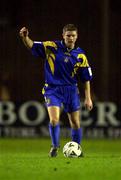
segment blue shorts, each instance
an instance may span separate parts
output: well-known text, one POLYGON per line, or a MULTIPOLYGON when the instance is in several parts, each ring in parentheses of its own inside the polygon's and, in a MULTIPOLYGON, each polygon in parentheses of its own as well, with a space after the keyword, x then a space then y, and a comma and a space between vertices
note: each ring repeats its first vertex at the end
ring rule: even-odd
POLYGON ((64 111, 69 113, 72 112, 76 111, 80 109, 80 100, 79 91, 76 85, 74 86, 58 86, 48 85, 47 87, 45 86, 44 85, 43 92, 46 104, 47 107, 52 106, 64 107, 64 111))

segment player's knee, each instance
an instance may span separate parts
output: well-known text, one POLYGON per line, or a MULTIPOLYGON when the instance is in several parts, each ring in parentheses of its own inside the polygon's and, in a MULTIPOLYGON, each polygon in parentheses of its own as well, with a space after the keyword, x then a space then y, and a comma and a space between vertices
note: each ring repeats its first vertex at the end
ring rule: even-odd
POLYGON ((78 121, 73 121, 71 125, 72 127, 72 128, 76 129, 80 128, 80 122, 78 121))
POLYGON ((54 118, 50 120, 50 123, 54 126, 56 126, 59 122, 59 120, 58 119, 54 119, 54 118))
POLYGON ((76 124, 74 124, 73 127, 75 129, 79 129, 80 127, 80 125, 76 124))

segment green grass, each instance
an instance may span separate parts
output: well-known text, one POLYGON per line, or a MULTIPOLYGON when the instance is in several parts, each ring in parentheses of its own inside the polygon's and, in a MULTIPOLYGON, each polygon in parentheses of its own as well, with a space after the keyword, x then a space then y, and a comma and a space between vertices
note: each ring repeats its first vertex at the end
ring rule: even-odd
POLYGON ((83 149, 85 156, 84 158, 65 158, 62 153, 62 147, 68 140, 61 139, 61 147, 57 158, 48 158, 48 152, 50 148, 50 139, 0 139, 0 179, 3 180, 89 180, 117 180, 121 179, 121 140, 83 140, 83 149))

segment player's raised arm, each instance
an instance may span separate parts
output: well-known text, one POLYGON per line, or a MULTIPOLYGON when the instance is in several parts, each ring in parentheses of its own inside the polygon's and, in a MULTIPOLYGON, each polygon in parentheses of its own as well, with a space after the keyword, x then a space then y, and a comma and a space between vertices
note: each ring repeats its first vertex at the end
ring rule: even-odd
POLYGON ((19 34, 22 40, 26 47, 30 49, 31 48, 32 48, 34 42, 32 42, 34 41, 30 39, 28 35, 29 35, 29 32, 27 28, 25 27, 24 27, 20 30, 19 34))

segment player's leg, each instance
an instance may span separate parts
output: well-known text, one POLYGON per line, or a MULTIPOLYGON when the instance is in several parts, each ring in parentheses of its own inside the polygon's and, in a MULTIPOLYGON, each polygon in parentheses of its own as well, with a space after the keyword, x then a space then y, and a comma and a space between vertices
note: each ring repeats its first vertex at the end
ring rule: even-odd
POLYGON ((67 104, 65 104, 65 109, 68 114, 69 121, 71 126, 71 131, 72 141, 74 141, 78 143, 79 144, 81 143, 82 135, 82 130, 80 126, 80 97, 79 92, 77 87, 72 87, 70 90, 70 98, 67 104))
POLYGON ((53 157, 57 156, 57 152, 59 147, 60 133, 60 126, 59 122, 60 114, 60 107, 56 106, 51 106, 47 107, 48 112, 50 121, 49 126, 49 131, 52 143, 52 147, 50 151, 50 154, 48 154, 52 157, 53 157))
POLYGON ((68 116, 71 128, 71 133, 72 141, 74 141, 78 143, 79 145, 81 143, 82 135, 82 128, 80 126, 80 110, 75 111, 70 113, 68 113, 68 116))
POLYGON ((60 128, 59 120, 60 116, 60 108, 56 106, 51 106, 47 108, 49 116, 50 121, 49 126, 49 130, 52 141, 52 145, 55 147, 58 147, 59 146, 59 142, 60 128))
POLYGON ((59 119, 60 117, 61 101, 60 97, 59 99, 58 96, 58 87, 46 85, 43 89, 43 93, 45 98, 45 101, 49 116, 50 121, 49 124, 49 131, 52 143, 52 147, 50 151, 50 156, 53 157, 57 156, 57 152, 59 145, 60 129, 59 119))

